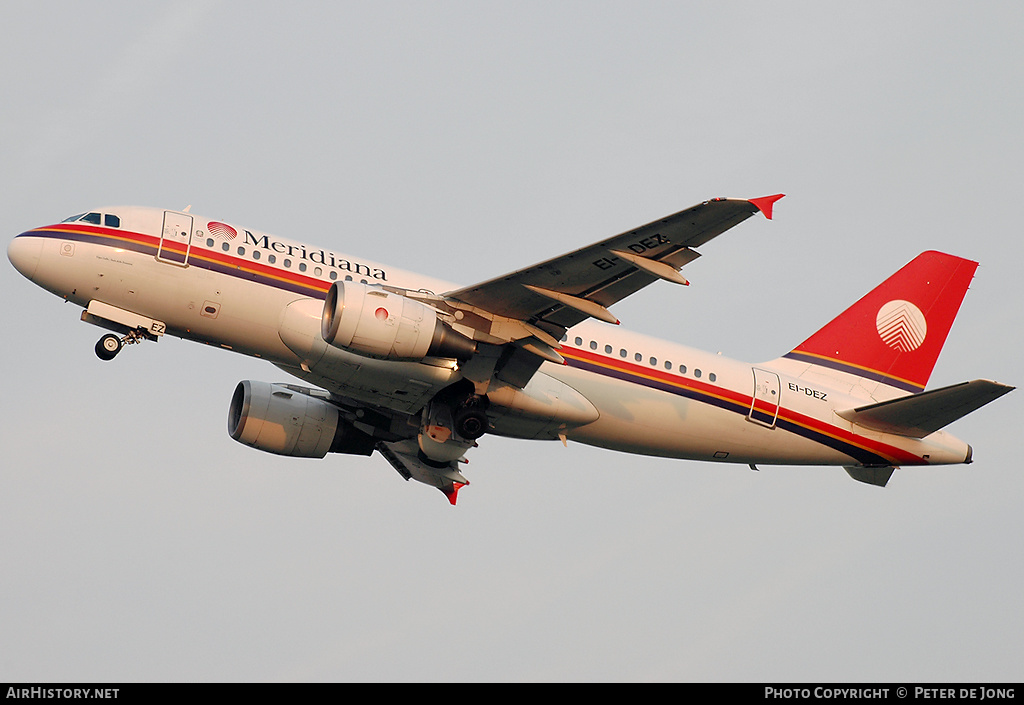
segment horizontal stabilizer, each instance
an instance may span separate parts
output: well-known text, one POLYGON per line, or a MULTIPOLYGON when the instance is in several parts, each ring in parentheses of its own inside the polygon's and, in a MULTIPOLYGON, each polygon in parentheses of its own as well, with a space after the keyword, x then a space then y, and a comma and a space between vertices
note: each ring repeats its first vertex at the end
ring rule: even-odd
POLYGON ((836 412, 843 418, 869 429, 915 438, 922 438, 940 429, 1014 389, 1013 387, 986 380, 974 380, 848 410, 836 412))
POLYGON ((853 479, 863 483, 883 487, 885 487, 895 469, 893 466, 880 466, 876 467, 860 466, 848 466, 844 468, 853 479))

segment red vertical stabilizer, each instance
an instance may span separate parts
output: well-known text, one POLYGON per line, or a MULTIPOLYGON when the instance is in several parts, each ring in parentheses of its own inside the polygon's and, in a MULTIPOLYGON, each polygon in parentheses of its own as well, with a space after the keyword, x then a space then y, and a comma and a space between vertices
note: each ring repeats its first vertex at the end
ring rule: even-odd
POLYGON ((978 265, 973 261, 930 250, 921 254, 784 357, 812 363, 871 379, 911 392, 919 392, 924 389, 978 265))

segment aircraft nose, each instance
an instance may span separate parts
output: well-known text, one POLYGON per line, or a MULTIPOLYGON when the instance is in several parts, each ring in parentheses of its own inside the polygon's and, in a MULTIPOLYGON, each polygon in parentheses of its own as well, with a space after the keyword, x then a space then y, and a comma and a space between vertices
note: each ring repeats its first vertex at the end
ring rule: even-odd
POLYGON ((9 245, 7 254, 10 261, 19 272, 27 278, 32 280, 38 265, 42 249, 42 242, 40 238, 23 235, 13 239, 9 245))

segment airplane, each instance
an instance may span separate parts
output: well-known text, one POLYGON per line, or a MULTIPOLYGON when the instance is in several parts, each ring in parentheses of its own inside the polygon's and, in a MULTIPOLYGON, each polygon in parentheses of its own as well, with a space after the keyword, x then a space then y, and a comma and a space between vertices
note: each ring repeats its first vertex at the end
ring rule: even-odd
POLYGON ((383 456, 402 476, 441 489, 453 506, 468 480, 459 468, 485 435, 580 443, 632 454, 750 465, 842 466, 854 480, 884 487, 897 467, 972 463, 973 448, 942 429, 1014 388, 984 378, 926 391, 931 372, 979 263, 951 255, 925 251, 802 343, 774 360, 750 364, 622 329, 608 307, 653 283, 689 284, 680 272, 714 238, 758 213, 771 220, 778 194, 754 199, 716 198, 580 249, 471 286, 458 286, 330 250, 181 211, 142 207, 104 207, 21 233, 7 247, 10 263, 33 283, 83 308, 81 319, 109 330, 96 344, 97 357, 111 361, 123 347, 172 335, 266 360, 308 385, 239 381, 228 406, 229 437, 258 450, 290 457, 323 458, 329 453, 383 456))

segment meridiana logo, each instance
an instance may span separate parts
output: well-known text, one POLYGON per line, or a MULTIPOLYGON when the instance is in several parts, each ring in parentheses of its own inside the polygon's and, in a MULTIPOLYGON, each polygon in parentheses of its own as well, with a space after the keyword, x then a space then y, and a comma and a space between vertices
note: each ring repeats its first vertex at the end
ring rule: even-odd
POLYGON ((209 222, 207 228, 210 234, 214 237, 222 239, 231 240, 235 239, 237 235, 237 231, 231 226, 224 223, 216 222, 209 222))
POLYGON ((927 323, 924 315, 920 309, 912 303, 904 300, 893 300, 883 305, 879 310, 876 317, 876 328, 883 342, 890 347, 902 352, 910 352, 917 349, 924 341, 927 334, 927 323))

